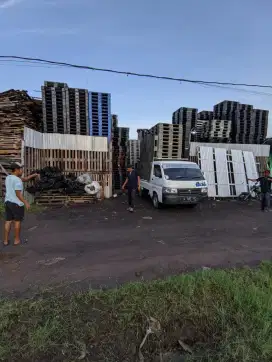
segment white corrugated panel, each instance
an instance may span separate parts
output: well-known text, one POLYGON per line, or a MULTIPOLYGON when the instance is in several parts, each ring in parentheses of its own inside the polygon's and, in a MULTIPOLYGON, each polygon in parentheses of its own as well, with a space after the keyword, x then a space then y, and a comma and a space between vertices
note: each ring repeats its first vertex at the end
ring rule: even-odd
POLYGON ((86 136, 80 135, 61 134, 49 133, 41 133, 25 127, 24 132, 24 136, 25 146, 34 148, 43 149, 52 149, 75 150, 85 151, 108 152, 108 142, 107 137, 86 136))
POLYGON ((26 147, 30 147, 40 149, 44 148, 43 147, 43 134, 26 127, 24 127, 24 143, 26 147))
POLYGON ((240 150, 231 150, 232 160, 233 169, 234 173, 235 184, 236 194, 238 196, 243 192, 247 192, 247 183, 244 164, 242 151, 240 150))
POLYGON ((216 169, 217 181, 218 191, 218 195, 216 196, 223 197, 230 197, 229 177, 228 172, 227 162, 226 151, 225 149, 215 148, 214 149, 215 157, 216 169))
MULTIPOLYGON (((253 153, 251 152, 244 151, 243 153, 245 164, 247 178, 253 179, 257 179, 258 178, 258 174, 255 159, 253 153)), ((253 183, 249 181, 250 186, 253 183)))
POLYGON ((257 144, 239 144, 217 143, 209 143, 191 142, 190 147, 190 156, 197 156, 197 150, 201 147, 223 148, 229 150, 233 150, 231 149, 253 152, 254 157, 268 157, 270 153, 270 147, 271 146, 262 144, 263 145, 257 144))
POLYGON ((210 147, 200 147, 200 151, 201 169, 204 174, 206 181, 207 179, 208 187, 208 196, 211 197, 215 197, 216 195, 215 183, 214 170, 213 153, 213 149, 210 147))

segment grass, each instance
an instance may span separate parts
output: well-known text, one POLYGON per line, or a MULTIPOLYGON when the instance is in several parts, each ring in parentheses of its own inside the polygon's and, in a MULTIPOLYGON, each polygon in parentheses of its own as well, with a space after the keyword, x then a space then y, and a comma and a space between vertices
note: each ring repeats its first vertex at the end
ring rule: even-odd
POLYGON ((272 350, 272 263, 263 263, 259 268, 253 269, 246 268, 238 270, 206 270, 158 281, 128 284, 118 289, 103 291, 90 291, 69 295, 44 295, 37 299, 19 300, 0 300, 0 361, 74 361, 78 360, 89 361, 117 362, 134 361, 136 352, 145 334, 149 317, 155 318, 161 324, 161 332, 149 335, 142 351, 145 361, 153 361, 153 357, 168 351, 179 350, 178 340, 182 339, 193 351, 192 355, 186 354, 186 361, 233 362, 271 362, 272 350))

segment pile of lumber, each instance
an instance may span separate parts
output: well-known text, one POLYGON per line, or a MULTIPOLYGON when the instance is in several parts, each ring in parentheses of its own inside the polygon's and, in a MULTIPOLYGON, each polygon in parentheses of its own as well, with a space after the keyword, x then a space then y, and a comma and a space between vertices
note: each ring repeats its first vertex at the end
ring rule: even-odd
POLYGON ((41 101, 30 97, 26 91, 12 90, 0 93, 0 158, 9 159, 13 161, 21 161, 21 142, 23 138, 24 126, 40 131, 42 127, 42 105, 41 101))

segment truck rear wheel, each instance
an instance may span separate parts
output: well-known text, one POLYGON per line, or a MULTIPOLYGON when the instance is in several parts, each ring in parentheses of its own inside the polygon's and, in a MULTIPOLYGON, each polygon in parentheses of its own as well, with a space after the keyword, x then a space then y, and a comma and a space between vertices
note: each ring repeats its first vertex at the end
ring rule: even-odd
POLYGON ((158 209, 160 208, 160 204, 157 193, 153 193, 152 201, 153 203, 154 208, 158 209))

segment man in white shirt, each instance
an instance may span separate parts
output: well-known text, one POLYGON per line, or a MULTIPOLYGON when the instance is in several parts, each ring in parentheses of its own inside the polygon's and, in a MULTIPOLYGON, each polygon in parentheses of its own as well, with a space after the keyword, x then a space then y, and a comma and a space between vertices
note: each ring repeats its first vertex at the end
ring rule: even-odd
POLYGON ((21 241, 20 237, 21 223, 24 218, 24 206, 28 210, 30 207, 29 203, 24 199, 23 194, 23 181, 25 182, 38 176, 34 174, 28 177, 23 178, 23 166, 18 163, 11 163, 11 175, 7 176, 5 182, 6 189, 5 202, 5 210, 6 218, 5 225, 4 242, 4 246, 9 245, 9 236, 11 228, 12 222, 14 222, 15 234, 14 245, 20 245, 21 241))

